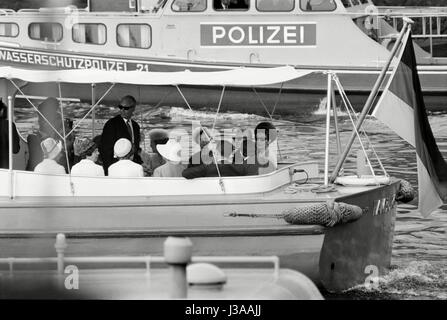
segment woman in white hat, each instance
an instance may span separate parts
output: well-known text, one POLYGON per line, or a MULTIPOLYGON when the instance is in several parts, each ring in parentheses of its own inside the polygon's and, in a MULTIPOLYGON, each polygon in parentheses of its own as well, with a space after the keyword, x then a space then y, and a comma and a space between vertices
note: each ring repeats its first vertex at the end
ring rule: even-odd
POLYGON ((108 176, 113 177, 144 177, 144 171, 142 166, 129 159, 132 157, 132 144, 129 140, 125 138, 120 138, 114 145, 114 157, 119 159, 119 161, 112 164, 108 169, 108 176))
POLYGON ((165 159, 166 163, 163 165, 155 169, 153 176, 156 177, 182 177, 182 173, 185 167, 181 162, 181 153, 182 149, 180 143, 174 139, 170 139, 166 144, 158 144, 156 147, 160 155, 165 159))
POLYGON ((57 163, 57 161, 61 154, 62 148, 62 141, 57 141, 52 138, 47 138, 41 142, 41 146, 43 153, 44 158, 42 162, 41 162, 35 167, 34 172, 52 174, 66 174, 65 168, 61 165, 57 163))

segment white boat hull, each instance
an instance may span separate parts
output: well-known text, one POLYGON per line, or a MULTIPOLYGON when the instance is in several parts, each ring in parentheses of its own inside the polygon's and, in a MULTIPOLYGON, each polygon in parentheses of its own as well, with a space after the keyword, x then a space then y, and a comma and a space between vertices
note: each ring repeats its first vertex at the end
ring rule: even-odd
MULTIPOLYGON (((366 277, 365 268, 369 265, 376 265, 381 274, 386 272, 390 265, 396 207, 394 199, 400 183, 394 180, 389 186, 373 187, 337 187, 337 192, 318 194, 304 188, 301 192, 290 194, 284 192, 287 182, 281 186, 272 185, 263 191, 248 193, 231 194, 232 189, 228 183, 230 194, 223 194, 217 189, 206 195, 202 194, 176 195, 90 197, 86 196, 64 197, 22 196, 10 201, 6 196, 0 202, 0 225, 2 250, 0 256, 49 256, 55 233, 64 232, 70 240, 70 252, 78 255, 119 254, 160 254, 163 239, 167 236, 187 236, 192 239, 197 255, 241 255, 272 254, 280 257, 282 266, 300 271, 329 290, 338 291, 363 283, 366 277), (303 207, 332 200, 357 205, 366 212, 358 221, 329 228, 312 225, 290 225, 279 216, 284 210, 296 207, 303 207)), ((288 175, 288 168, 281 170, 288 175)))

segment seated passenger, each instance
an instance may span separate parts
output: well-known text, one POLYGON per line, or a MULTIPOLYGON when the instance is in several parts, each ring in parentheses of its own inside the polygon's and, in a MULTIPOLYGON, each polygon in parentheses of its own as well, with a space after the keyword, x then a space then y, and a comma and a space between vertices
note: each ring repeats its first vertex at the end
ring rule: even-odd
MULTIPOLYGON (((43 160, 44 158, 41 147, 41 142, 48 138, 52 138, 58 140, 63 136, 71 131, 73 123, 71 119, 64 119, 64 125, 62 122, 62 116, 60 112, 60 105, 58 100, 53 97, 49 97, 40 104, 39 104, 37 108, 39 112, 38 117, 38 131, 32 133, 28 135, 27 140, 29 151, 29 158, 26 170, 30 171, 34 171, 35 166, 43 160)), ((65 138, 67 144, 68 158, 69 163, 67 165, 67 157, 65 154, 65 147, 62 145, 62 151, 63 155, 58 158, 57 162, 64 166, 65 170, 68 171, 68 167, 72 165, 74 161, 73 144, 74 133, 65 138)))
POLYGON ((48 138, 41 142, 41 146, 43 153, 43 157, 44 157, 43 161, 36 165, 33 171, 38 173, 57 174, 66 174, 65 169, 63 166, 57 163, 58 158, 62 155, 61 151, 62 151, 62 141, 55 142, 57 141, 52 138, 48 138))
POLYGON ((114 145, 114 157, 119 160, 108 167, 108 176, 113 177, 144 177, 144 173, 143 168, 141 165, 134 162, 131 159, 133 155, 132 152, 132 143, 128 139, 124 138, 120 138, 114 145))
POLYGON ((233 164, 233 153, 234 149, 232 143, 226 140, 217 141, 215 157, 217 164, 213 161, 208 164, 202 164, 194 167, 190 167, 184 170, 182 174, 184 178, 191 179, 201 177, 214 177, 221 176, 244 176, 249 174, 247 166, 241 165, 233 164), (219 171, 217 170, 217 166, 219 167, 219 171))
POLYGON ((99 152, 101 145, 100 147, 101 139, 101 135, 96 135, 93 139, 93 141, 97 147, 98 149, 98 157, 95 163, 101 166, 103 166, 102 160, 101 156, 99 152))
POLYGON ((182 177, 182 173, 185 167, 181 162, 181 151, 182 149, 180 143, 171 138, 166 144, 158 144, 156 148, 159 153, 165 160, 165 164, 162 165, 156 168, 153 175, 155 177, 182 177))
POLYGON ((256 161, 255 152, 255 142, 251 139, 246 136, 243 136, 241 144, 240 142, 240 147, 235 150, 233 159, 233 163, 236 165, 246 167, 240 170, 245 170, 246 175, 259 175, 259 165, 256 161))
POLYGON ((95 142, 88 138, 81 139, 77 137, 74 143, 74 154, 82 160, 76 164, 72 167, 71 174, 78 176, 104 176, 104 171, 102 166, 96 164, 99 154, 98 147, 95 142))
POLYGON ((149 131, 150 145, 152 152, 148 156, 143 158, 143 166, 145 170, 145 176, 152 176, 155 169, 166 163, 165 159, 161 156, 157 148, 158 144, 166 144, 169 140, 169 135, 167 131, 163 129, 153 129, 149 131))
POLYGON ((276 127, 270 122, 260 122, 255 128, 254 132, 255 138, 256 158, 256 162, 259 166, 259 175, 270 173, 277 169, 277 164, 276 151, 277 143, 276 145, 277 132, 276 127))
POLYGON ((192 140, 195 144, 199 146, 200 150, 192 155, 189 159, 188 168, 191 167, 197 166, 201 164, 206 163, 208 159, 212 159, 212 154, 208 147, 210 141, 212 136, 210 131, 205 127, 198 127, 193 130, 192 135, 192 140))

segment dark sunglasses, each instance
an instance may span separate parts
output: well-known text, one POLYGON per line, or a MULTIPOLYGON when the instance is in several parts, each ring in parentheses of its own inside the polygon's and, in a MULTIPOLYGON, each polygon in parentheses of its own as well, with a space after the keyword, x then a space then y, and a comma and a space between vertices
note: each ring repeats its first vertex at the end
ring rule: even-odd
POLYGON ((136 106, 126 106, 128 107, 120 105, 117 107, 120 109, 128 110, 133 108, 136 106))

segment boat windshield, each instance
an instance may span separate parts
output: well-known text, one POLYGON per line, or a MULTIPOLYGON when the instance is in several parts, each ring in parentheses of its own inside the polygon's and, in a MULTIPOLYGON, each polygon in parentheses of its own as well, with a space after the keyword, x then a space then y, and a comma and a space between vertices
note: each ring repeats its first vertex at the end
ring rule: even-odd
POLYGON ((301 0, 300 2, 300 6, 303 11, 332 11, 336 9, 336 4, 335 0, 301 0))
POLYGON ((248 0, 214 0, 213 3, 213 8, 216 10, 248 10, 250 6, 250 1, 248 0))

